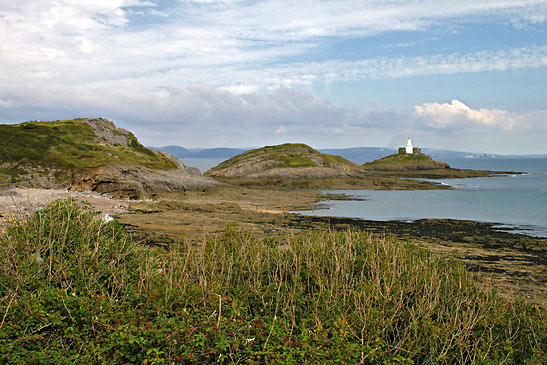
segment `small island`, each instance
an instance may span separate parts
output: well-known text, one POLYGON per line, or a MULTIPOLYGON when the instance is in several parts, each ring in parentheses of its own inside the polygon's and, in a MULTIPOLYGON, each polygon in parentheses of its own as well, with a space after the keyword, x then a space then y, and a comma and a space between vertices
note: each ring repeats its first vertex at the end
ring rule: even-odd
POLYGON ((362 165, 363 168, 369 171, 401 171, 424 170, 450 169, 450 166, 446 163, 435 161, 429 156, 426 155, 421 152, 421 148, 413 146, 411 138, 408 138, 406 147, 400 147, 397 154, 390 155, 385 157, 362 165))

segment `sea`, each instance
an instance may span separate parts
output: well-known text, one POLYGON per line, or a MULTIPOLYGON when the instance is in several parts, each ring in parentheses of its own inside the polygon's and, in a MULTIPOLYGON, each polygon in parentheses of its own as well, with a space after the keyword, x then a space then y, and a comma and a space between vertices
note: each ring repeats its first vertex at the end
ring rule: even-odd
POLYGON ((197 168, 203 173, 216 166, 225 160, 227 159, 225 158, 181 158, 180 160, 187 166, 193 167, 197 168))
POLYGON ((513 232, 536 237, 547 238, 547 158, 513 158, 509 159, 482 158, 478 159, 464 159, 442 160, 454 168, 502 171, 518 171, 524 174, 509 174, 495 177, 430 180, 451 186, 453 190, 414 190, 410 191, 396 190, 387 191, 367 190, 325 190, 324 192, 350 195, 362 199, 355 201, 326 201, 327 208, 299 213, 308 215, 346 217, 383 221, 395 220, 409 222, 424 218, 469 220, 495 223, 496 227, 502 230, 508 228, 513 232))

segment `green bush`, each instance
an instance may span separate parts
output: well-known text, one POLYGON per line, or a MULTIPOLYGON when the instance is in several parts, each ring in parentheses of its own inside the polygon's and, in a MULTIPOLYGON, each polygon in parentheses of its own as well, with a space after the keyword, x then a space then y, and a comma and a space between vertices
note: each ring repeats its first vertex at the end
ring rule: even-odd
POLYGON ((152 363, 175 362, 315 363, 328 362, 355 363, 546 363, 547 321, 545 308, 506 300, 478 288, 460 262, 435 256, 408 243, 358 232, 314 231, 281 245, 270 239, 260 240, 249 234, 229 228, 221 238, 205 240, 197 247, 185 242, 166 249, 142 247, 130 241, 115 222, 106 223, 87 205, 68 200, 54 202, 25 221, 16 222, 0 235, 0 363, 152 363))

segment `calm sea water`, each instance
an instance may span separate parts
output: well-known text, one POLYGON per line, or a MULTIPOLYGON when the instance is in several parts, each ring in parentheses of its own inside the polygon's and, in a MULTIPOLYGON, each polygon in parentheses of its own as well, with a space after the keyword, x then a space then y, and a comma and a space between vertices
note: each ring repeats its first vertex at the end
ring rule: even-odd
POLYGON ((184 158, 180 160, 187 166, 199 168, 198 169, 203 173, 216 166, 225 160, 227 159, 223 158, 184 158))
POLYGON ((445 161, 455 168, 465 168, 502 171, 515 171, 526 172, 522 175, 509 175, 500 177, 435 180, 452 186, 455 190, 401 191, 375 191, 371 190, 349 191, 328 191, 362 197, 364 201, 329 201, 330 208, 302 213, 325 216, 351 217, 372 220, 393 220, 412 221, 425 218, 439 218, 480 221, 497 223, 501 227, 517 228, 516 232, 538 237, 547 237, 547 159, 459 159, 445 161))

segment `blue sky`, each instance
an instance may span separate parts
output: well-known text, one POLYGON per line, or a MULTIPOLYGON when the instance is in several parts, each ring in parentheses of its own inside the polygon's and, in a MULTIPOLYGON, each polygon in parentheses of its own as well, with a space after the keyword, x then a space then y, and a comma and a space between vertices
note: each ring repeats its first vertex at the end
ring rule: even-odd
POLYGON ((88 116, 108 118, 135 133, 144 144, 156 146, 174 144, 189 147, 247 147, 289 142, 304 142, 318 148, 368 146, 395 147, 404 143, 409 135, 422 147, 493 153, 547 153, 547 0, 396 0, 276 1, 218 0, 27 0, 22 2, 0 1, 0 122, 12 123, 36 119, 47 120, 88 116))

